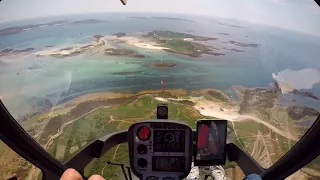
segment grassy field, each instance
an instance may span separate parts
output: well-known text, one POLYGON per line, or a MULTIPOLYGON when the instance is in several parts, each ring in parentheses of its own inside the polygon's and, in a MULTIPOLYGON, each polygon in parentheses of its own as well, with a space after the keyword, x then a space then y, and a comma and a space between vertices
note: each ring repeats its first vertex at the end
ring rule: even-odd
MULTIPOLYGON (((49 136, 58 133, 63 124, 76 120, 63 128, 63 133, 54 140, 48 151, 61 162, 65 161, 89 143, 97 138, 116 131, 128 129, 131 124, 137 122, 144 120, 156 119, 156 106, 162 102, 155 100, 154 97, 173 98, 168 102, 169 110, 169 119, 176 120, 180 120, 186 123, 195 130, 196 126, 196 120, 214 118, 204 116, 194 109, 194 102, 187 100, 189 95, 199 96, 203 96, 207 99, 216 103, 231 103, 229 98, 220 91, 211 91, 207 89, 196 92, 189 92, 182 90, 169 90, 163 94, 161 91, 144 91, 134 94, 127 92, 110 100, 110 96, 102 97, 97 94, 91 98, 98 98, 88 101, 84 101, 78 98, 77 103, 67 102, 66 111, 62 108, 52 114, 51 119, 44 129, 45 133, 38 142, 46 143, 49 136)), ((266 153, 271 163, 274 163, 288 151, 296 142, 283 137, 275 133, 264 125, 253 121, 248 120, 240 122, 229 122, 228 126, 229 130, 228 139, 247 152, 254 153, 256 158, 260 158, 265 161, 266 153)), ((111 149, 100 158, 92 161, 85 169, 85 174, 88 176, 92 174, 101 174, 108 179, 124 179, 120 166, 105 165, 108 160, 119 163, 129 164, 127 144, 122 144, 111 149)), ((32 165, 7 148, 3 143, 0 143, 0 155, 1 161, 0 180, 13 173, 18 173, 23 180, 27 177, 32 165)), ((290 122, 290 128, 293 128, 291 119, 286 118, 285 110, 281 111, 275 109, 271 109, 271 116, 277 116, 284 122, 290 122)), ((32 122, 41 123, 46 117, 45 113, 33 117, 24 123, 32 122)), ((233 163, 228 162, 225 167, 227 169, 232 169, 233 174, 239 173, 239 168, 233 163)), ((309 168, 320 169, 318 159, 308 165, 309 168)), ((306 131, 306 127, 295 127, 299 133, 303 134, 306 131)), ((38 126, 29 126, 35 131, 38 126)))
POLYGON ((162 47, 171 48, 169 49, 165 49, 165 51, 173 53, 179 53, 177 54, 187 55, 193 57, 198 57, 202 55, 200 54, 205 54, 210 52, 211 50, 210 48, 205 45, 197 43, 184 41, 185 40, 179 40, 173 39, 175 40, 170 40, 161 45, 162 47))
POLYGON ((2 180, 9 179, 14 173, 18 175, 19 175, 20 178, 24 180, 27 179, 29 173, 32 167, 32 164, 27 161, 12 150, 5 144, 1 141, 0 142, 0 179, 4 179, 2 180))
MULTIPOLYGON (((71 157, 75 153, 88 143, 97 138, 115 131, 127 129, 133 123, 150 119, 156 119, 156 105, 161 103, 148 95, 139 97, 135 102, 128 104, 106 108, 97 109, 64 128, 64 133, 56 139, 51 147, 50 152, 51 154, 61 161, 65 161, 71 157)), ((105 167, 107 160, 113 160, 115 162, 129 164, 127 145, 123 144, 118 147, 116 147, 108 151, 102 158, 92 161, 85 170, 86 174, 89 175, 96 173, 101 174, 104 167, 108 170, 102 173, 105 178, 119 179, 119 174, 122 175, 121 168, 109 165, 105 167)), ((182 120, 193 128, 196 128, 196 120, 207 118, 201 115, 194 108, 180 104, 169 103, 169 119, 176 120, 182 120)))
POLYGON ((235 132, 228 136, 230 140, 231 140, 238 146, 247 152, 251 153, 258 162, 261 162, 261 166, 269 166, 279 160, 283 155, 289 151, 296 142, 296 141, 291 140, 277 134, 264 125, 253 121, 245 121, 243 122, 234 122, 234 126, 235 132), (266 160, 270 163, 269 165, 263 164, 266 160))

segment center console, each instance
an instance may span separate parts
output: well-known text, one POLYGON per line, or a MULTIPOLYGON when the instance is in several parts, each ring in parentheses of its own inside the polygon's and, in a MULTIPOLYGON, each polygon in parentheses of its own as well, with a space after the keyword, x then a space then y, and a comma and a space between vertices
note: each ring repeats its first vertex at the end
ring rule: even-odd
POLYGON ((184 178, 188 175, 191 168, 192 156, 192 140, 193 140, 191 128, 187 125, 178 121, 158 120, 146 121, 133 124, 128 131, 128 139, 130 163, 133 173, 142 180, 179 180, 184 178))

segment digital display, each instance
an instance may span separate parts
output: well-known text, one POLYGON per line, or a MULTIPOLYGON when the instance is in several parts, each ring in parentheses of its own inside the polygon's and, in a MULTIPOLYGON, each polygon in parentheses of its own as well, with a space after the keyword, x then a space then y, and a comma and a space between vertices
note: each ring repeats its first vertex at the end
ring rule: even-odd
POLYGON ((227 125, 227 121, 223 120, 199 120, 197 123, 197 152, 195 160, 195 164, 200 165, 221 165, 225 164, 226 154, 225 149, 226 141, 227 125))
POLYGON ((180 157, 182 156, 175 157, 171 156, 169 157, 157 156, 153 156, 152 159, 152 170, 155 171, 161 171, 178 172, 184 172, 185 170, 185 157, 180 157))
POLYGON ((185 138, 185 131, 183 130, 154 130, 154 143, 153 148, 154 152, 184 152, 185 138))

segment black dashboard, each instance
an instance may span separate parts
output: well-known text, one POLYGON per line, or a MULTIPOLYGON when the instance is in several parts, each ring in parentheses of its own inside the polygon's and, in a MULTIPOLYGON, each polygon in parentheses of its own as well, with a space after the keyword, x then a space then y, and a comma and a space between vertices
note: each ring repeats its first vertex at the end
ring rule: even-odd
POLYGON ((154 137, 153 142, 154 140, 153 150, 156 152, 184 152, 185 136, 185 131, 183 130, 154 130, 154 137))
POLYGON ((153 156, 152 159, 152 170, 155 171, 165 171, 180 172, 184 172, 185 168, 184 170, 185 157, 177 156, 171 156, 167 157, 159 156, 153 156))
POLYGON ((159 120, 155 121, 146 121, 134 124, 129 128, 128 135, 128 139, 130 162, 131 167, 134 174, 141 179, 152 180, 177 180, 185 178, 190 171, 192 159, 192 142, 193 136, 192 131, 189 126, 183 123, 176 121, 159 120))

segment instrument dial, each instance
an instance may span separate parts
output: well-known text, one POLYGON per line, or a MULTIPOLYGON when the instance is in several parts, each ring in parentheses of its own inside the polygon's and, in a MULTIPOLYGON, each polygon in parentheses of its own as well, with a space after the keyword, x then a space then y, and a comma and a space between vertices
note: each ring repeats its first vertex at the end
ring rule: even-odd
POLYGON ((139 154, 146 154, 147 152, 147 146, 142 144, 140 144, 139 146, 138 144, 137 150, 139 154))
POLYGON ((146 167, 148 163, 146 159, 144 158, 139 158, 137 162, 137 163, 139 167, 144 168, 146 167))
POLYGON ((140 140, 145 141, 149 139, 151 135, 151 131, 148 127, 144 126, 141 126, 143 127, 138 128, 137 132, 137 136, 140 140))
POLYGON ((173 133, 170 133, 170 132, 165 135, 165 140, 166 142, 170 142, 174 141, 174 137, 173 133))

